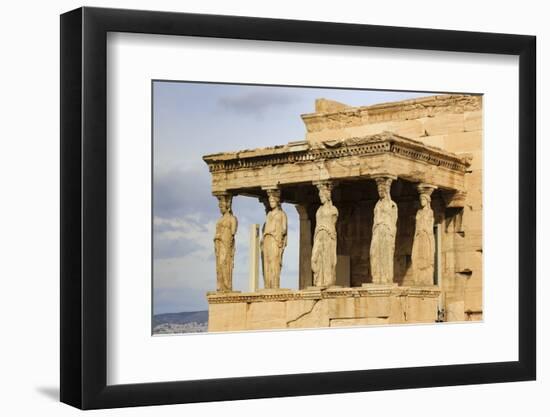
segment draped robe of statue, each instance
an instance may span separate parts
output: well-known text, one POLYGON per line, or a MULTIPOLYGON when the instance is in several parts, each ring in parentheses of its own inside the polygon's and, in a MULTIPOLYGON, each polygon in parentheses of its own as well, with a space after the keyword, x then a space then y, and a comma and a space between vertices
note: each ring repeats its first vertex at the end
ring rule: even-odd
POLYGON ((391 284, 393 281, 394 258, 396 234, 397 210, 397 205, 391 198, 387 197, 379 200, 375 206, 371 246, 370 249, 370 260, 372 280, 373 284, 391 284))
POLYGON ((434 222, 434 214, 428 202, 427 205, 417 211, 415 231, 412 250, 412 265, 414 273, 414 279, 415 285, 433 285, 434 263, 435 241, 433 232, 434 222))
MULTIPOLYGON (((263 251, 263 238, 265 230, 265 223, 263 223, 261 231, 261 235, 262 239, 260 241, 260 263, 262 271, 262 275, 264 278, 264 288, 265 286, 265 266, 264 268, 265 263, 263 251)), ((267 216, 271 209, 267 198, 260 198, 259 201, 264 205, 265 209, 266 216, 267 216)))
POLYGON ((235 234, 237 230, 237 219, 227 210, 218 221, 216 225, 216 229, 214 241, 216 261, 217 287, 217 291, 232 291, 232 275, 234 262, 235 244, 235 234))
POLYGON ((313 276, 314 285, 320 287, 335 285, 336 281, 337 245, 337 241, 336 224, 338 216, 338 210, 330 201, 326 201, 316 212, 316 225, 314 235, 314 241, 312 250, 311 265, 313 276))
POLYGON ((287 217, 285 213, 280 207, 276 207, 267 214, 263 230, 263 236, 261 244, 264 279, 264 288, 271 289, 280 288, 280 275, 281 271, 283 254, 287 243, 287 217))

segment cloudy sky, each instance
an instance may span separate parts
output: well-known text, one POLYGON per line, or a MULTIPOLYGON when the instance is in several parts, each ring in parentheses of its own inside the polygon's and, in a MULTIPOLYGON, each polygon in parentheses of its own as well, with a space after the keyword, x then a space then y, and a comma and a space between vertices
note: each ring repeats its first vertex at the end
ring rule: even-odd
MULTIPOLYGON (((430 94, 364 90, 350 90, 156 81, 153 85, 154 202, 153 206, 154 238, 153 269, 154 313, 207 310, 206 292, 215 289, 216 282, 213 240, 215 224, 219 216, 217 201, 211 194, 209 170, 201 157, 206 154, 277 145, 305 138, 305 127, 299 115, 314 112, 315 98, 326 98, 357 106, 408 99, 430 94)), ((265 218, 264 207, 255 199, 238 196, 233 199, 233 211, 239 223, 236 239, 236 251, 233 284, 235 290, 246 290, 248 285, 248 237, 251 224, 262 224, 265 218)), ((284 253, 281 288, 298 288, 298 216, 294 206, 283 204, 289 220, 288 245, 284 253)))

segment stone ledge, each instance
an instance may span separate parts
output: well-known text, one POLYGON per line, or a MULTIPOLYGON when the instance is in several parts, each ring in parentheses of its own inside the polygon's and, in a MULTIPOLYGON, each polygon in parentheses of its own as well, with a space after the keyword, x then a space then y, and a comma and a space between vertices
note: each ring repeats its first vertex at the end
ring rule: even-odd
POLYGON ((400 287, 396 284, 390 285, 367 284, 361 287, 332 287, 320 289, 292 290, 287 289, 277 290, 262 290, 252 293, 226 292, 208 292, 207 297, 209 304, 238 303, 251 303, 281 301, 304 300, 315 300, 337 298, 376 297, 381 297, 393 295, 398 296, 425 297, 438 297, 440 293, 440 289, 436 286, 422 287, 400 287))

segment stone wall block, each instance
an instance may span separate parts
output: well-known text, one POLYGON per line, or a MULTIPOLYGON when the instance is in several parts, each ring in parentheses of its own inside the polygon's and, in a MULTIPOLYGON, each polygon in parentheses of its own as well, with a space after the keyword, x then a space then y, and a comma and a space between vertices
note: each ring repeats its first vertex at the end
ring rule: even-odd
POLYGON ((378 317, 390 317, 391 313, 391 296, 369 296, 364 298, 368 299, 367 300, 367 315, 369 318, 378 317))
POLYGON ((335 298, 330 298, 326 300, 328 304, 328 314, 330 319, 341 318, 366 317, 366 309, 364 315, 356 315, 356 299, 351 297, 337 297, 335 298))
POLYGON ((348 138, 354 137, 358 137, 370 135, 377 134, 381 133, 385 131, 393 131, 395 124, 394 122, 385 122, 383 123, 367 124, 359 126, 350 127, 345 129, 348 138))
POLYGON ((317 300, 309 300, 292 300, 286 301, 286 317, 285 321, 288 322, 294 321, 307 314, 311 312, 317 300))
POLYGON ((441 149, 445 149, 445 135, 440 135, 438 136, 423 136, 415 138, 417 140, 429 146, 436 147, 441 149))
POLYGON ((405 120, 401 121, 393 122, 393 124, 389 130, 398 135, 407 137, 415 139, 420 137, 425 136, 425 132, 424 125, 420 120, 405 120))
POLYGON ((465 131, 479 131, 483 129, 482 120, 482 110, 466 112, 464 114, 464 127, 465 131))
POLYGON ((481 287, 477 287, 469 288, 469 286, 465 289, 464 298, 464 305, 465 311, 475 312, 479 315, 482 313, 477 313, 482 311, 482 304, 483 300, 481 287))
POLYGON ((271 302, 250 303, 247 312, 247 329, 251 330, 270 329, 278 329, 287 327, 286 314, 286 302, 277 301, 271 302))
POLYGON ((447 135, 457 133, 464 132, 464 118, 463 114, 444 113, 436 115, 435 117, 426 117, 418 120, 422 122, 425 133, 428 136, 447 135))
POLYGON ((479 321, 483 320, 483 316, 481 312, 473 311, 471 311, 467 310, 465 314, 466 314, 466 321, 479 321))
POLYGON ((482 230, 469 230, 468 232, 464 232, 464 235, 462 236, 458 234, 455 235, 455 240, 454 249, 456 254, 455 262, 458 269, 460 267, 459 263, 456 259, 458 259, 460 253, 464 254, 464 256, 468 256, 467 252, 473 252, 482 250, 482 245, 483 241, 482 230))
POLYGON ((305 139, 311 143, 319 143, 325 141, 332 140, 336 138, 346 138, 349 133, 346 132, 345 129, 334 129, 330 130, 324 130, 312 132, 308 132, 305 139))
POLYGON ((208 318, 208 332, 229 331, 237 331, 246 329, 247 303, 228 303, 226 304, 210 304, 208 318))
POLYGON ((478 233, 482 232, 483 224, 483 213, 481 208, 475 209, 471 208, 471 206, 464 207, 462 222, 462 230, 466 233, 470 232, 473 233, 478 233))
POLYGON ((448 134, 445 137, 445 142, 444 149, 450 152, 468 152, 468 153, 482 150, 482 136, 481 132, 476 131, 474 132, 467 132, 448 134))
POLYGON ((377 123, 357 125, 339 126, 334 127, 336 128, 313 132, 306 133, 306 139, 311 142, 320 142, 328 140, 352 138, 353 137, 359 137, 376 134, 386 131, 392 132, 398 135, 410 138, 417 138, 425 136, 424 124, 419 120, 397 120, 395 121, 388 121, 377 123))
POLYGON ((317 300, 310 313, 304 315, 297 319, 293 321, 288 322, 287 325, 290 328, 310 328, 329 327, 328 308, 328 303, 326 299, 320 299, 322 300, 317 300))
POLYGON ((455 301, 453 302, 448 302, 446 306, 446 321, 465 321, 464 305, 464 301, 455 301))
POLYGON ((407 300, 407 311, 406 318, 407 322, 435 322, 437 319, 438 301, 437 297, 413 297, 409 296, 407 300))
POLYGON ((468 191, 467 198, 470 193, 470 201, 473 194, 474 196, 474 192, 482 192, 483 184, 483 174, 481 170, 474 170, 465 176, 465 183, 468 191))
POLYGON ((400 324, 406 322, 406 313, 407 297, 399 296, 392 296, 391 299, 391 308, 389 320, 391 324, 400 324))

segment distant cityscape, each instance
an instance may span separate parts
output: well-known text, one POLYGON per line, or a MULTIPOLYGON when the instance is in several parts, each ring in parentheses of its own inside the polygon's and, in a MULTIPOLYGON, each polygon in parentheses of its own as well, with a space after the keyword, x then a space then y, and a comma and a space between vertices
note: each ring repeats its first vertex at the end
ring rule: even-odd
POLYGON ((174 313, 158 314, 153 317, 153 334, 156 335, 160 334, 197 333, 207 332, 208 328, 208 311, 197 311, 193 312, 184 312, 174 313))

